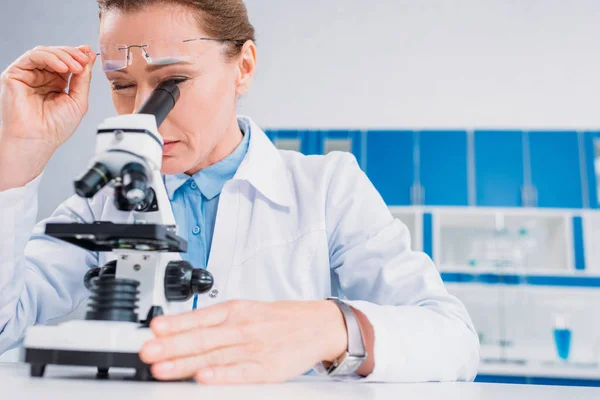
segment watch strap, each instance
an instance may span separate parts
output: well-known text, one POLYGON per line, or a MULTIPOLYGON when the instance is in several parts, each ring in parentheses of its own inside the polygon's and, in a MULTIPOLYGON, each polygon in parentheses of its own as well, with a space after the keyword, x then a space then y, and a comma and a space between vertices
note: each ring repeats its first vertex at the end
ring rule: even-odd
POLYGON ((333 301, 339 308, 344 318, 348 336, 348 355, 356 357, 366 357, 366 350, 360 327, 360 324, 355 313, 349 305, 335 297, 331 297, 326 299, 332 301, 333 301))

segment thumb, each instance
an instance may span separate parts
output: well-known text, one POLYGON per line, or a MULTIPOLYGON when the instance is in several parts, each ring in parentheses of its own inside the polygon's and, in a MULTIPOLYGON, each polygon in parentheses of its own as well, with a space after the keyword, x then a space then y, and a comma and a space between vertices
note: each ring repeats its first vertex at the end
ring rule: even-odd
POLYGON ((87 63, 83 71, 79 74, 75 74, 71 77, 68 95, 77 103, 79 107, 84 113, 87 112, 88 106, 88 99, 92 75, 92 69, 97 57, 95 53, 87 46, 77 47, 89 56, 90 62, 87 63))

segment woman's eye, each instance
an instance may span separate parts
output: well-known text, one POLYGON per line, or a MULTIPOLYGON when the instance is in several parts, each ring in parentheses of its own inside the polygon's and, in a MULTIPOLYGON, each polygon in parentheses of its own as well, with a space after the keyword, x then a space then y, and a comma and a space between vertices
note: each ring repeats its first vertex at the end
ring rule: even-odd
MULTIPOLYGON (((125 92, 123 91, 131 92, 131 90, 126 90, 129 89, 135 88, 136 84, 123 84, 115 82, 111 82, 111 86, 114 91, 116 91, 125 92)), ((163 82, 169 81, 169 80, 174 82, 176 84, 180 84, 184 82, 189 80, 189 78, 183 77, 169 77, 171 78, 164 79, 163 82)))
POLYGON ((165 81, 169 81, 169 80, 174 82, 175 84, 179 84, 184 82, 188 80, 188 78, 184 77, 173 77, 163 80, 165 81))
POLYGON ((123 90, 134 87, 136 85, 130 84, 124 84, 112 83, 112 89, 118 91, 123 90))

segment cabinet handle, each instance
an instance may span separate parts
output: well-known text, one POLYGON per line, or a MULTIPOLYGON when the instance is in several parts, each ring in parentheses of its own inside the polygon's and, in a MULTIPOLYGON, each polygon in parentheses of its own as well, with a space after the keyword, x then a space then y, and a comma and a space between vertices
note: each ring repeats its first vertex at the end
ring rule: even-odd
POLYGON ((425 190, 423 186, 419 183, 416 183, 411 186, 411 204, 414 205, 423 205, 424 203, 425 194, 425 190))
POLYGON ((521 186, 522 205, 525 207, 537 207, 537 189, 535 186, 528 184, 521 186))

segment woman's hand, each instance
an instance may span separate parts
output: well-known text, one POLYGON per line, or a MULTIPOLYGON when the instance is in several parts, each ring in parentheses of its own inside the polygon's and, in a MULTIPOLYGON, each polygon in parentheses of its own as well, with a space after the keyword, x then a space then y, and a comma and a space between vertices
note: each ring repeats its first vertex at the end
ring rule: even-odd
POLYGON ((141 360, 152 365, 152 374, 160 380, 171 380, 195 377, 199 382, 213 384, 282 382, 302 374, 321 361, 333 361, 347 350, 347 334, 343 317, 337 305, 330 301, 283 301, 270 303, 254 301, 232 301, 178 315, 157 317, 150 324, 157 338, 145 344, 140 353, 141 360))
POLYGON ((88 99, 92 66, 96 58, 89 46, 71 47, 48 47, 38 46, 24 54, 6 69, 0 76, 0 190, 22 186, 40 174, 53 153, 74 133, 88 109, 88 99))

